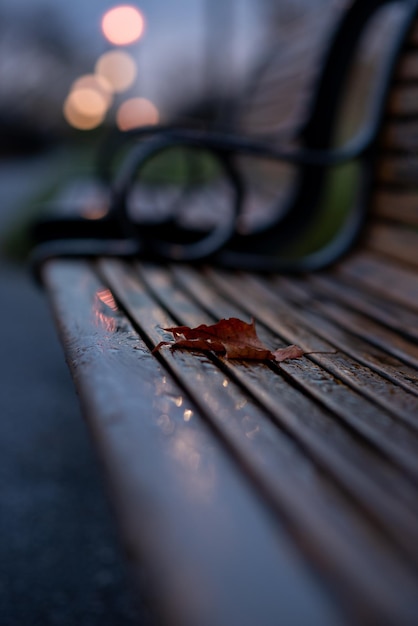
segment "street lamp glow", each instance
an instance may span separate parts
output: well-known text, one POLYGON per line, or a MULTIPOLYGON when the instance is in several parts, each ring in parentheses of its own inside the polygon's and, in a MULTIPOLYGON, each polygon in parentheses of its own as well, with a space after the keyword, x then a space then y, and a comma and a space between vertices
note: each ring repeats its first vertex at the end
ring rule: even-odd
POLYGON ((112 50, 101 55, 98 60, 95 67, 96 74, 106 80, 114 92, 122 92, 132 86, 137 74, 137 66, 133 57, 125 51, 121 50, 112 50))
POLYGON ((104 15, 102 19, 102 31, 107 40, 114 45, 128 45, 135 42, 142 36, 144 29, 144 19, 142 14, 137 7, 129 5, 120 5, 108 10, 104 15))
POLYGON ((144 98, 137 97, 126 100, 122 103, 117 111, 116 118, 117 125, 120 130, 125 131, 143 126, 156 125, 159 120, 159 114, 155 105, 150 101, 144 98))

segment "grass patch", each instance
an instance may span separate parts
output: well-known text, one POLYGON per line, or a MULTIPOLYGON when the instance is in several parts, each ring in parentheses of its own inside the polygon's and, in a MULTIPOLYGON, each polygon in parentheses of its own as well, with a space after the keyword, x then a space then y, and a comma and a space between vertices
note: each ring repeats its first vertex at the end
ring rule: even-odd
POLYGON ((222 168, 218 159, 208 151, 203 149, 193 148, 174 147, 166 149, 148 161, 141 170, 141 181, 151 185, 195 185, 206 184, 215 180, 222 175, 222 168))
POLYGON ((357 199, 359 172, 359 163, 351 162, 340 166, 332 168, 329 173, 322 196, 319 202, 319 209, 317 217, 312 225, 296 244, 292 246, 290 255, 293 259, 310 253, 320 249, 332 240, 343 226, 345 220, 357 199))

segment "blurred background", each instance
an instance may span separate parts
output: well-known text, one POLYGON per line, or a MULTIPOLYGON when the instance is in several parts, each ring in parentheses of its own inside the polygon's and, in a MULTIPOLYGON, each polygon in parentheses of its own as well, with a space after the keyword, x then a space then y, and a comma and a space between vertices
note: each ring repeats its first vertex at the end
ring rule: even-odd
POLYGON ((239 129, 252 131, 294 126, 303 115, 307 100, 302 96, 313 78, 326 34, 348 2, 339 0, 143 0, 123 5, 107 0, 70 0, 1 0, 0 9, 0 417, 0 625, 104 625, 147 624, 152 622, 141 599, 131 593, 106 497, 44 296, 32 281, 27 265, 27 227, 42 204, 58 195, 74 208, 99 193, 94 177, 97 146, 112 129, 123 131, 143 126, 180 120, 208 125, 222 123, 226 103, 239 102, 239 129), (281 95, 264 110, 257 96, 267 93, 281 95))
POLYGON ((52 0, 3 0, 0 7, 0 115, 3 143, 14 134, 30 140, 68 137, 71 128, 87 130, 116 124, 123 129, 136 124, 169 119, 205 98, 213 99, 223 95, 235 93, 245 84, 251 72, 273 47, 280 46, 287 50, 282 63, 286 65, 286 56, 306 47, 319 31, 327 28, 335 10, 347 4, 344 0, 258 0, 231 0, 227 2, 203 0, 176 0, 170 3, 147 0, 124 9, 108 0, 104 1, 57 3, 52 0), (83 92, 76 97, 70 94, 76 89, 83 92), (135 98, 143 99, 141 120, 141 102, 131 102, 135 98), (74 84, 83 77, 84 83, 74 84), (311 33, 307 36, 307 24, 311 33))

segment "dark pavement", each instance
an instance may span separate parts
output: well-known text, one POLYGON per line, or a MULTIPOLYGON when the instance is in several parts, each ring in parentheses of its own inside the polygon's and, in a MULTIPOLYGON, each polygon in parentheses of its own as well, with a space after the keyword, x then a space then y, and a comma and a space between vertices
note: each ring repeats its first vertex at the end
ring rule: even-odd
MULTIPOLYGON (((43 294, 32 282, 25 268, 0 260, 0 562, 0 626, 127 626, 149 623, 130 590, 121 550, 117 542, 112 515, 99 474, 98 464, 89 442, 88 433, 79 411, 78 403, 43 294)), ((22 188, 30 193, 39 177, 39 167, 36 163, 4 170, 0 161, 0 228, 22 198, 22 188)))

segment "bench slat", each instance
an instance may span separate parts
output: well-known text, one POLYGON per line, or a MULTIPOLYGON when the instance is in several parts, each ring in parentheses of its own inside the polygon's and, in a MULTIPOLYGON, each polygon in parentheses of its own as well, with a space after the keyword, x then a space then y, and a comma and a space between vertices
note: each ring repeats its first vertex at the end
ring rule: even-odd
POLYGON ((375 251, 415 267, 418 267, 418 230, 403 227, 392 224, 379 223, 374 225, 368 232, 367 247, 375 251))
POLYGON ((396 71, 396 76, 399 80, 406 81, 414 81, 418 80, 418 52, 415 50, 411 50, 404 53, 396 71))
POLYGON ((294 304, 308 306, 310 310, 325 320, 331 320, 339 326, 325 322, 326 336, 331 342, 335 341, 353 356, 408 390, 418 395, 418 345, 413 344, 402 336, 382 326, 375 321, 338 303, 332 295, 328 298, 308 280, 304 280, 280 278, 275 283, 281 291, 285 293, 294 304), (370 351, 371 346, 379 349, 370 351))
POLYGON ((415 226, 418 226, 418 191, 402 191, 378 190, 373 197, 373 213, 377 216, 415 226))
POLYGON ((377 184, 382 186, 386 185, 390 188, 392 187, 401 193, 403 189, 416 191, 418 183, 418 159, 415 154, 411 155, 393 156, 383 156, 380 160, 377 175, 377 184))
POLYGON ((401 85, 393 88, 389 100, 387 109, 388 115, 398 118, 405 117, 416 121, 418 113, 416 104, 418 95, 418 85, 401 85))
POLYGON ((386 124, 382 134, 380 145, 382 150, 389 153, 394 151, 401 153, 415 152, 418 141, 418 121, 399 120, 401 121, 391 121, 386 124))
POLYGON ((314 286, 319 298, 326 297, 334 300, 353 310, 364 314, 370 319, 374 320, 403 336, 413 341, 418 342, 418 315, 400 308, 388 300, 368 292, 366 297, 364 291, 351 285, 340 278, 337 280, 328 273, 316 273, 306 278, 307 281, 314 286))
POLYGON ((351 284, 360 286, 367 289, 372 294, 380 295, 414 312, 418 312, 418 282, 416 278, 416 272, 386 260, 382 257, 368 252, 361 252, 345 258, 343 262, 339 263, 332 272, 335 277, 349 280, 351 284))

